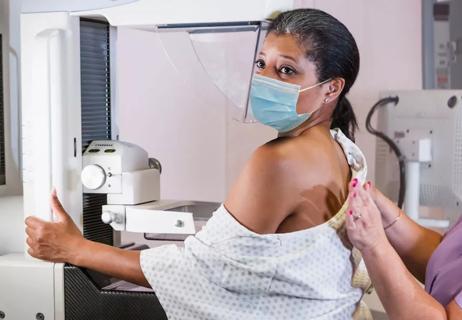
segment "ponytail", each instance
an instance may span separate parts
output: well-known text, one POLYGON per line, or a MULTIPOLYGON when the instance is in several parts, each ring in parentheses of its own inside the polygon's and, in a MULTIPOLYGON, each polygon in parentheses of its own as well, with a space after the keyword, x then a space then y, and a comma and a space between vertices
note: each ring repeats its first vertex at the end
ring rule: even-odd
POLYGON ((355 132, 358 128, 357 120, 354 112, 352 106, 346 97, 343 95, 340 99, 333 113, 332 117, 332 121, 331 128, 339 128, 350 140, 355 141, 355 132))

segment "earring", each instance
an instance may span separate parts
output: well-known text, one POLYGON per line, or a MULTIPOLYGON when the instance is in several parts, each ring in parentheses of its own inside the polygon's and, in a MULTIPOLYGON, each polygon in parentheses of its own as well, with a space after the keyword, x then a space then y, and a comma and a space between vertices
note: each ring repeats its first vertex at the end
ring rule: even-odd
POLYGON ((329 99, 327 98, 325 98, 324 101, 324 103, 328 103, 329 99))

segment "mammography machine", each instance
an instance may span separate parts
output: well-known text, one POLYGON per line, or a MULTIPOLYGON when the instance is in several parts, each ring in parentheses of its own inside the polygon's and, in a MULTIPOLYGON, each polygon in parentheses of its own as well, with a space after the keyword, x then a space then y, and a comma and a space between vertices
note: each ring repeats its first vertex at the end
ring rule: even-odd
POLYGON ((390 146, 381 139, 377 139, 376 152, 376 185, 388 196, 397 202, 399 189, 405 190, 404 205, 404 211, 417 222, 430 227, 446 228, 459 217, 462 203, 462 90, 415 90, 413 91, 398 91, 382 92, 382 98, 392 97, 378 110, 377 127, 378 131, 388 137, 397 148, 400 155, 398 160, 390 146), (419 214, 421 210, 420 206, 439 208, 444 210, 445 215, 436 219, 429 219, 419 214), (400 181, 399 159, 402 163, 401 168, 405 176, 404 181, 400 181))
MULTIPOLYGON (((199 47, 191 48, 192 39, 204 34, 223 35, 250 33, 253 38, 252 53, 256 53, 267 18, 276 12, 293 8, 293 1, 285 0, 227 1, 217 5, 215 1, 206 0, 190 1, 179 0, 169 1, 82 1, 69 3, 62 1, 24 1, 21 16, 21 113, 20 125, 21 129, 22 197, 11 199, 0 198, 0 205, 10 214, 4 217, 0 215, 0 224, 9 225, 4 219, 10 215, 28 216, 33 214, 47 221, 54 220, 49 204, 49 192, 54 186, 65 208, 88 239, 112 245, 120 245, 120 233, 114 231, 128 231, 143 234, 149 239, 176 241, 195 233, 218 205, 214 203, 160 199, 161 164, 136 145, 118 140, 116 116, 118 95, 114 90, 117 74, 111 71, 119 29, 137 29, 156 34, 173 63, 179 69, 183 67, 182 62, 187 53, 203 54, 199 47), (179 38, 184 40, 184 50, 170 51, 179 38)), ((123 284, 93 272, 68 265, 43 262, 32 258, 22 252, 0 252, 0 319, 44 319, 48 320, 75 319, 165 319, 165 315, 153 292, 127 284, 123 284)), ((224 79, 210 73, 214 87, 227 96, 237 105, 244 105, 240 118, 245 118, 249 82, 237 81, 242 87, 232 87, 224 79)), ((188 72, 199 72, 206 74, 209 67, 206 61, 201 61, 203 69, 197 71, 188 66, 183 69, 185 78, 188 72)), ((12 233, 24 244, 24 225, 20 224, 12 233)), ((254 56, 248 58, 249 72, 245 79, 250 80, 254 56)))
MULTIPOLYGON (((219 204, 211 201, 192 201, 188 195, 173 200, 161 198, 162 179, 168 171, 171 161, 145 151, 146 140, 167 141, 168 147, 181 149, 175 154, 192 163, 189 153, 199 145, 191 146, 174 135, 183 130, 191 135, 203 125, 225 117, 220 114, 211 117, 203 111, 218 108, 212 103, 193 103, 190 96, 171 102, 173 97, 182 97, 185 89, 182 80, 190 86, 189 95, 223 95, 235 107, 232 117, 248 121, 247 106, 248 92, 254 58, 262 39, 267 19, 275 12, 293 8, 293 0, 242 0, 217 2, 212 0, 174 0, 164 1, 142 0, 91 0, 73 1, 51 0, 23 0, 20 22, 21 41, 20 62, 21 77, 14 78, 21 86, 20 107, 10 111, 5 123, 18 123, 18 144, 7 156, 7 161, 17 156, 21 171, 22 196, 2 197, 4 177, 0 177, 0 319, 165 319, 165 314, 153 291, 67 264, 42 262, 24 254, 24 217, 32 214, 49 221, 53 219, 49 204, 49 192, 54 186, 63 205, 87 239, 135 250, 146 248, 144 244, 126 242, 129 236, 148 242, 182 241, 185 237, 198 231, 219 204), (163 133, 147 139, 141 134, 132 139, 119 138, 119 119, 129 118, 130 126, 140 126, 143 109, 152 109, 155 116, 175 108, 183 108, 167 122, 150 120, 150 132, 163 133), (183 121, 184 127, 167 128, 176 124, 178 115, 188 118, 193 112, 205 114, 203 123, 183 121), (156 86, 149 86, 152 74, 169 72, 172 68, 181 76, 175 78, 165 75, 165 81, 156 81, 156 86), (212 40, 225 38, 235 41, 227 44, 228 50, 212 50, 212 40), (173 92, 165 99, 155 99, 143 95, 150 91, 173 92), (153 42, 162 49, 143 52, 153 42), (135 92, 128 99, 119 90, 135 92), (236 66, 241 64, 248 66, 245 73, 236 66), (144 73, 149 74, 141 79, 134 78, 144 73), (237 55, 230 49, 241 50, 237 55), (142 84, 145 91, 137 91, 142 84)), ((459 158, 450 158, 448 154, 458 155, 460 147, 456 135, 462 97, 460 92, 416 92, 385 93, 399 96, 400 102, 397 109, 391 104, 380 111, 379 128, 410 152, 407 158, 411 172, 408 182, 415 189, 407 194, 414 209, 420 197, 427 204, 459 206, 459 158)), ((383 144, 379 144, 377 160, 377 183, 392 195, 397 181, 396 159, 383 144)), ((198 172, 196 180, 204 179, 200 171, 214 163, 209 161, 185 169, 198 172)), ((210 127, 210 135, 217 135, 222 122, 210 127)), ((6 189, 12 185, 7 162, 6 189)), ((217 166, 215 173, 225 171, 224 166, 217 166)), ((231 134, 229 139, 240 140, 231 134)), ((226 160, 226 166, 234 163, 226 160)))

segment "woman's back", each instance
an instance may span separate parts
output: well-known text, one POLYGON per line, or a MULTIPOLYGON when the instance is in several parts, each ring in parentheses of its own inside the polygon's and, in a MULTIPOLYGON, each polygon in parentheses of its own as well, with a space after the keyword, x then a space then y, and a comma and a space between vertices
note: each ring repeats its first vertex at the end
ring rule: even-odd
POLYGON ((305 229, 325 222, 339 211, 346 199, 348 184, 351 178, 350 168, 341 146, 333 139, 329 130, 318 125, 306 131, 300 136, 288 138, 278 138, 259 149, 249 162, 234 186, 225 205, 237 220, 251 230, 260 233, 290 232, 305 229), (257 198, 255 192, 256 185, 259 185, 258 193, 261 197, 257 198), (278 202, 277 206, 281 211, 274 210, 274 202, 278 202), (261 156, 265 160, 259 163, 261 156), (277 195, 278 190, 283 193, 277 195))
POLYGON ((329 131, 327 136, 324 132, 317 132, 317 130, 311 130, 307 132, 307 136, 301 136, 291 141, 286 141, 288 146, 291 142, 290 151, 287 156, 294 158, 294 166, 299 174, 295 176, 291 176, 285 177, 293 183, 294 193, 299 195, 299 202, 293 211, 281 224, 276 232, 289 232, 304 229, 321 224, 328 220, 339 211, 346 199, 348 192, 348 183, 351 179, 351 171, 344 153, 341 146, 332 137, 329 131), (308 153, 310 157, 306 158, 308 153))

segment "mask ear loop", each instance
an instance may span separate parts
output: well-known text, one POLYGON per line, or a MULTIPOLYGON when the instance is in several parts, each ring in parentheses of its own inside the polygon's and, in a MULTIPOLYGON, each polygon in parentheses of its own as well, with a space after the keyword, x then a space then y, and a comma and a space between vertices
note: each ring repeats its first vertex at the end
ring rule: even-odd
MULTIPOLYGON (((308 90, 316 87, 326 83, 332 80, 332 78, 328 78, 328 79, 316 84, 306 88, 299 90, 299 93, 301 93, 308 90)), ((312 112, 313 113, 319 110, 324 106, 322 104, 321 106, 312 112)), ((330 99, 326 98, 323 101, 325 105, 329 100, 330 99)))
POLYGON ((309 87, 302 89, 299 90, 299 93, 302 93, 303 92, 311 89, 324 84, 332 80, 331 78, 328 79, 323 81, 319 83, 313 85, 309 87))

